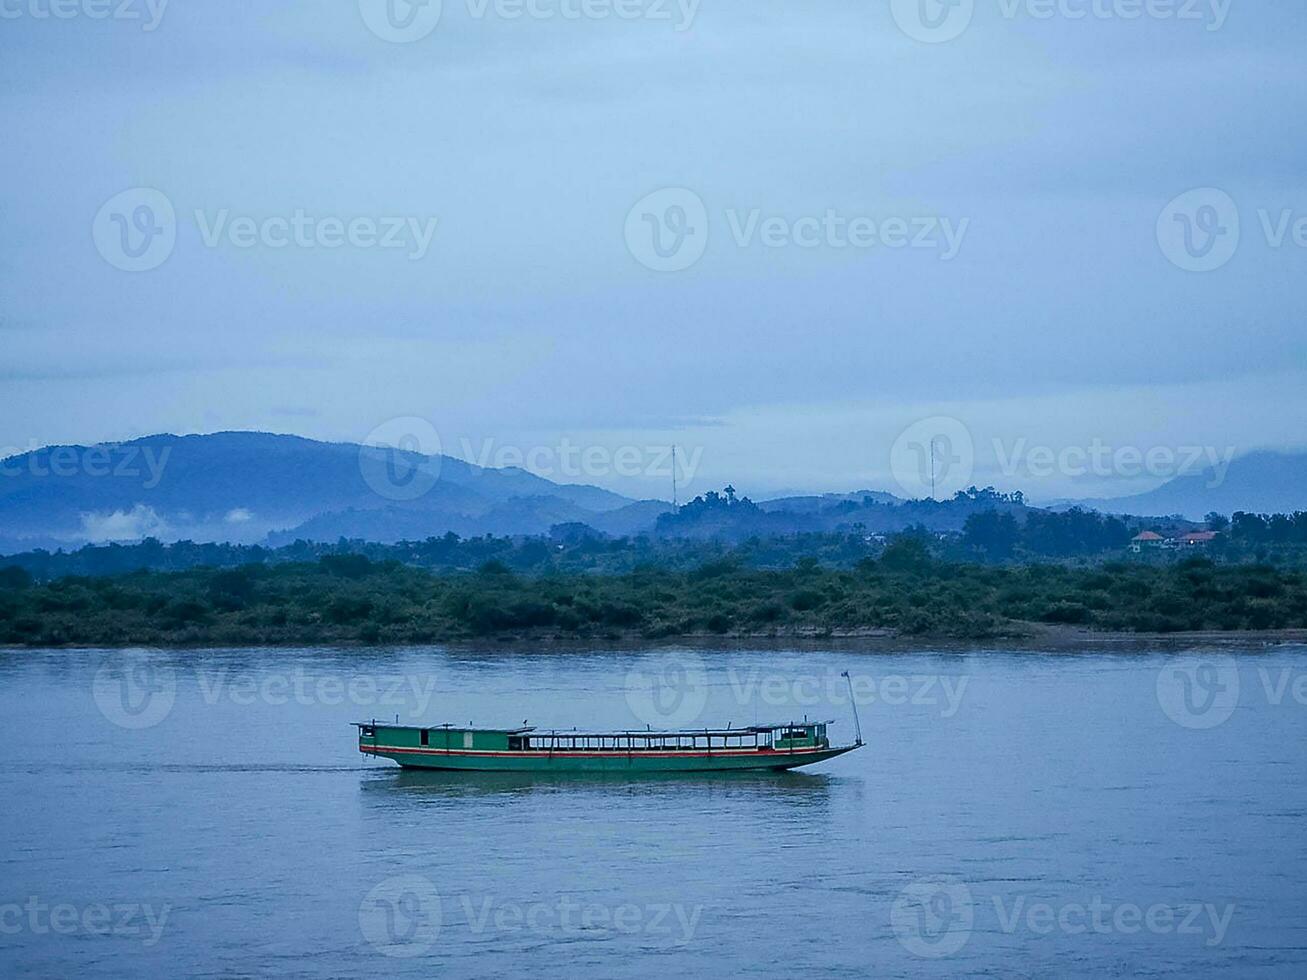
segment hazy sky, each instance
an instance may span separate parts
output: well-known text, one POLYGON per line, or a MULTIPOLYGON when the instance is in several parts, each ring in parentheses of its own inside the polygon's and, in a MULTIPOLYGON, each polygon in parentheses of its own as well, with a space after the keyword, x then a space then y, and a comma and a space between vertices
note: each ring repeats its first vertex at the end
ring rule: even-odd
POLYGON ((900 493, 914 449, 943 431, 952 474, 1042 496, 1116 494, 1152 486, 1187 456, 1304 444, 1307 292, 1307 6, 1293 0, 879 0, 875 2, 724 0, 452 0, 411 8, 405 1, 129 0, 117 18, 118 1, 40 0, 0 0, 0 224, 0 448, 120 439, 151 433, 253 428, 353 441, 408 428, 427 446, 490 464, 526 461, 544 476, 666 496, 662 447, 674 441, 693 470, 692 492, 730 481, 743 490, 887 488, 900 493))

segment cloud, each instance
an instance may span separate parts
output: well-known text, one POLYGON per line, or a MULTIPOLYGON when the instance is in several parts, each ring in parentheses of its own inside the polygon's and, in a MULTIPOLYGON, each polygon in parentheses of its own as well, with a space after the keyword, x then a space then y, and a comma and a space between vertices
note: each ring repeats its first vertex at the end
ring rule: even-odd
POLYGON ((142 504, 137 504, 129 511, 118 510, 106 513, 82 513, 81 519, 84 538, 93 543, 103 543, 113 541, 132 541, 151 536, 166 537, 170 530, 166 521, 157 514, 153 508, 142 504))

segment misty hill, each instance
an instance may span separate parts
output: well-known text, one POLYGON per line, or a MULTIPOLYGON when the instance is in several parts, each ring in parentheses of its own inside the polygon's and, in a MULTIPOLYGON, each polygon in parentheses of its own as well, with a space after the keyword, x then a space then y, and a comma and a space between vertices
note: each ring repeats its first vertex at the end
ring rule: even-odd
POLYGON ((905 502, 892 494, 882 491, 862 490, 847 493, 801 494, 781 496, 773 496, 756 501, 758 508, 765 512, 816 513, 843 504, 851 502, 861 505, 871 501, 883 504, 897 504, 905 502))
POLYGON ((1225 472, 1210 468, 1199 473, 1178 476, 1152 491, 1120 498, 1088 500, 1079 503, 1107 512, 1143 515, 1181 515, 1192 520, 1199 520, 1212 511, 1227 515, 1240 511, 1255 513, 1290 513, 1307 510, 1307 453, 1286 453, 1259 451, 1234 459, 1225 472))
POLYGON ((946 501, 926 500, 904 501, 885 493, 839 494, 772 500, 759 504, 738 495, 728 486, 722 494, 710 492, 657 519, 657 532, 663 536, 738 542, 753 537, 844 531, 859 531, 865 534, 894 533, 920 524, 932 531, 961 531, 970 515, 990 511, 1013 514, 1022 521, 1027 508, 1021 495, 971 488, 946 501), (789 500, 794 501, 793 510, 785 507, 789 500))
POLYGON ((544 533, 553 522, 576 521, 617 528, 631 523, 631 506, 652 525, 658 503, 642 505, 598 487, 555 483, 520 469, 486 469, 454 458, 256 432, 224 432, 207 435, 157 435, 118 444, 48 447, 4 460, 0 484, 0 550, 153 537, 169 540, 260 542, 269 535, 334 540, 341 535, 387 541, 445 533, 544 533))

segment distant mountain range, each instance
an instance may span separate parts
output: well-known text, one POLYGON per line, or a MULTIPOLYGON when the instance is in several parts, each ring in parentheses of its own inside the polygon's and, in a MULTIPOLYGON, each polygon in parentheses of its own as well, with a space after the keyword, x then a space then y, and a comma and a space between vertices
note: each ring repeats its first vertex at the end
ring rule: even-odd
MULTIPOLYGON (((668 519, 672 504, 658 500, 634 500, 595 486, 556 483, 518 468, 488 469, 455 458, 257 432, 223 432, 206 435, 156 435, 119 444, 48 447, 0 461, 0 553, 156 537, 162 540, 222 541, 279 545, 299 539, 332 542, 344 536, 386 543, 456 533, 461 536, 545 534, 554 526, 583 524, 610 535, 627 535, 664 530, 689 537, 820 531, 859 526, 870 532, 897 530, 917 522, 938 530, 959 529, 969 513, 994 505, 986 502, 909 502, 879 491, 783 497, 732 511, 714 510, 668 519)), ((1292 511, 1307 508, 1307 454, 1256 453, 1234 461, 1219 482, 1210 473, 1178 478, 1144 495, 1082 502, 1104 511, 1152 516, 1179 514, 1198 520, 1210 510, 1292 511)))
POLYGON ((1238 510, 1253 513, 1290 513, 1307 509, 1307 453, 1286 453, 1259 451, 1234 459, 1224 472, 1214 468, 1176 477, 1148 492, 1118 498, 1060 502, 1064 506, 1076 504, 1111 513, 1153 516, 1180 515, 1192 520, 1199 520, 1212 511, 1228 515, 1238 510))
POLYGON ((671 505, 656 501, 636 501, 594 486, 555 483, 520 469, 486 469, 454 458, 255 432, 223 432, 209 435, 157 435, 119 444, 49 447, 4 460, 0 474, 0 550, 11 551, 153 536, 166 540, 286 543, 298 538, 333 541, 342 536, 389 542, 454 532, 461 535, 542 533, 555 523, 577 521, 617 534, 648 526, 671 505))

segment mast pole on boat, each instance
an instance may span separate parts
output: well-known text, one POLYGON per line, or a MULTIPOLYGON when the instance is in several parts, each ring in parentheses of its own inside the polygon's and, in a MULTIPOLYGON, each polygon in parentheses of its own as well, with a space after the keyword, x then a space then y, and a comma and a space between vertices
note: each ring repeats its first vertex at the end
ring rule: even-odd
POLYGON ((847 680, 850 697, 850 702, 853 712, 855 724, 855 746, 861 746, 864 744, 862 739, 859 718, 850 675, 848 671, 843 671, 842 676, 847 680))

